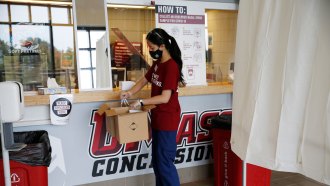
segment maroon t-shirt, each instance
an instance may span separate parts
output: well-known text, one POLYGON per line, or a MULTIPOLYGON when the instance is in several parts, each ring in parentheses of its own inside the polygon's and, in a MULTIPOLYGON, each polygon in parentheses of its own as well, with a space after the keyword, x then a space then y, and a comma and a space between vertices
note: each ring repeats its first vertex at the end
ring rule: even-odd
POLYGON ((178 83, 180 75, 178 66, 174 60, 171 59, 161 64, 160 61, 156 61, 151 67, 147 73, 146 72, 145 78, 152 84, 151 91, 151 96, 156 96, 161 94, 163 90, 171 90, 172 92, 171 96, 167 104, 160 104, 156 105, 156 108, 152 109, 151 114, 151 125, 153 129, 160 130, 165 130, 170 131, 177 130, 180 120, 180 116, 181 110, 180 105, 178 99, 178 83))

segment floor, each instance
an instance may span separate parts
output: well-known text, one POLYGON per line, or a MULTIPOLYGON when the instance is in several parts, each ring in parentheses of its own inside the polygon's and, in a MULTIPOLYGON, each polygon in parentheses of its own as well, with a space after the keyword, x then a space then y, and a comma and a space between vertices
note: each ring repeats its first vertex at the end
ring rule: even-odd
MULTIPOLYGON (((322 184, 308 178, 300 174, 294 173, 281 172, 273 171, 272 174, 271 182, 271 186, 327 186, 324 184, 322 184)), ((196 182, 181 184, 181 186, 213 186, 213 178, 211 178, 209 179, 196 182)))

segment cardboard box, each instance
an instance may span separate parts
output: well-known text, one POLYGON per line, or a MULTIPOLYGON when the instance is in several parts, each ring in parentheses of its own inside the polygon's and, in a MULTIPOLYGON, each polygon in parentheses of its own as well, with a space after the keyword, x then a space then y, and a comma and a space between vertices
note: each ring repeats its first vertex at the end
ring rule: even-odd
POLYGON ((134 112, 130 111, 128 107, 114 107, 109 109, 105 109, 110 105, 103 104, 98 111, 99 115, 105 113, 106 121, 106 130, 111 133, 112 137, 116 137, 120 144, 146 140, 150 139, 149 138, 148 114, 149 110, 156 106, 145 106, 139 111, 134 110, 134 112))
POLYGON ((111 107, 110 103, 105 103, 101 105, 97 111, 97 112, 100 116, 104 114, 106 111, 107 110, 111 108, 111 107))

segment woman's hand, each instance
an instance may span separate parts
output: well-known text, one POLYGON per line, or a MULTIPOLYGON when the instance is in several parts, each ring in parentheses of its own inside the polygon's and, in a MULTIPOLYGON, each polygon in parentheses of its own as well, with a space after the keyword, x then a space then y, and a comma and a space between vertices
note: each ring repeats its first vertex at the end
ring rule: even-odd
POLYGON ((129 91, 125 91, 120 93, 120 98, 123 99, 127 99, 131 97, 132 95, 133 94, 129 91))
POLYGON ((141 109, 141 104, 139 100, 135 101, 134 102, 130 104, 130 109, 134 110, 138 110, 141 109))

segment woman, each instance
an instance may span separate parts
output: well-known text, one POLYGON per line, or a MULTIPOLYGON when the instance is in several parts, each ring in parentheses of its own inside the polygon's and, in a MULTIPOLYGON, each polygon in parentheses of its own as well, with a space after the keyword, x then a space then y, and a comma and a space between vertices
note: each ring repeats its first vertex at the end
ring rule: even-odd
POLYGON ((140 99, 132 104, 130 105, 134 108, 145 105, 156 105, 157 107, 151 110, 151 116, 152 138, 153 142, 152 149, 152 162, 154 171, 156 178, 156 186, 180 186, 179 177, 174 162, 176 154, 176 138, 177 130, 180 120, 181 109, 178 99, 178 85, 180 84, 185 85, 182 72, 182 65, 181 52, 177 44, 176 40, 165 31, 159 28, 156 28, 149 32, 146 38, 150 55, 155 61, 149 70, 142 79, 137 82, 135 86, 128 91, 120 93, 122 99, 128 98, 139 91, 149 82, 152 84, 151 91, 151 97, 146 99, 140 99))

